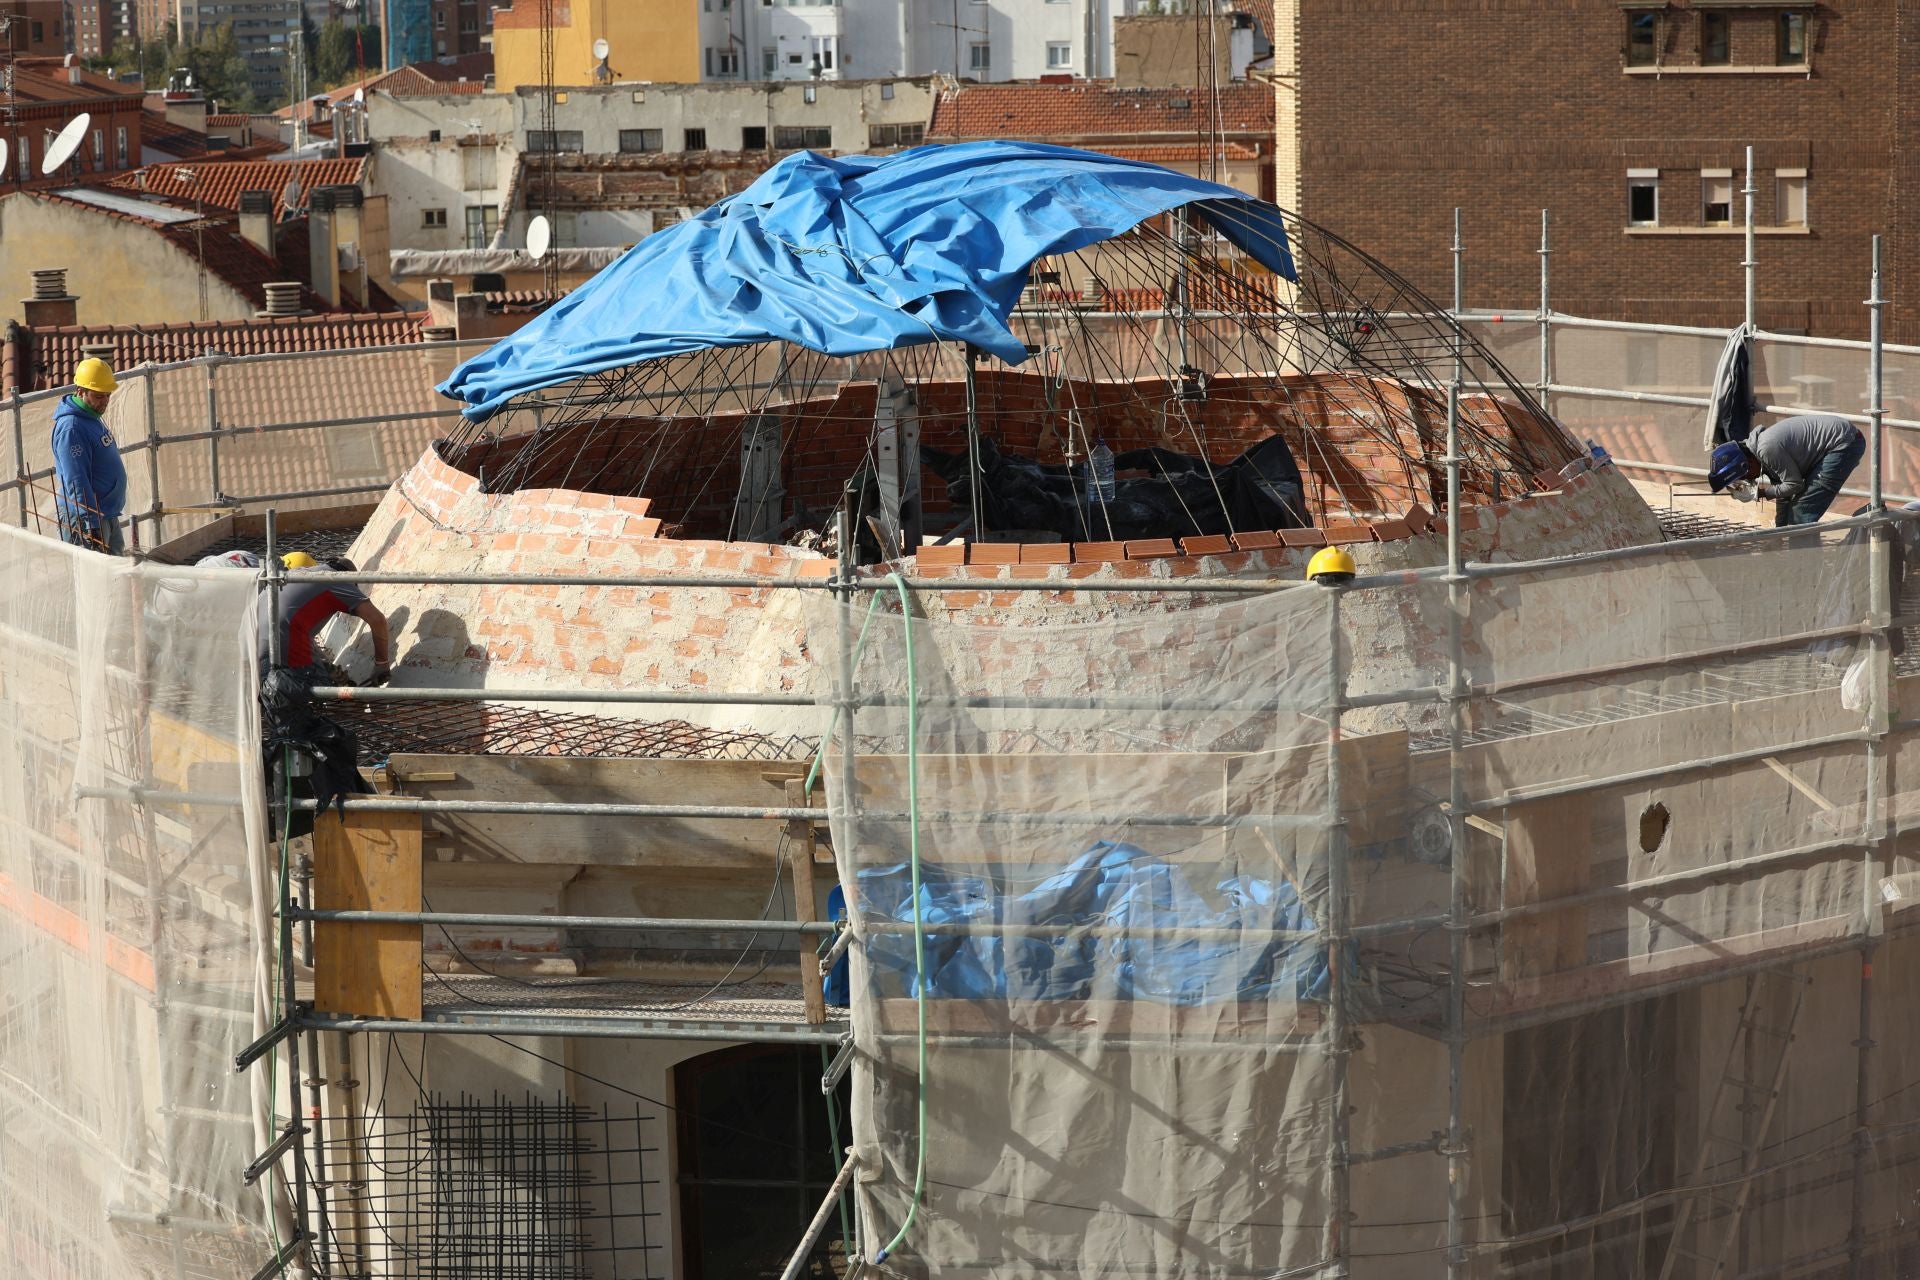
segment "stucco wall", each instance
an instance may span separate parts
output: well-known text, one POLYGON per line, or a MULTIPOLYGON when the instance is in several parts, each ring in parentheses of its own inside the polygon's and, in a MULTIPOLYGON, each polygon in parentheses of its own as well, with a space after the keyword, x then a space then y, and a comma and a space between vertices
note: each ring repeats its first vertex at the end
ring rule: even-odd
MULTIPOLYGON (((20 300, 32 296, 32 270, 66 267, 68 291, 79 298, 78 319, 83 324, 157 324, 199 319, 199 265, 196 259, 147 227, 83 208, 16 195, 0 200, 0 320, 23 320, 20 300)), ((249 319, 265 300, 245 297, 218 277, 209 273, 207 320, 249 319)))

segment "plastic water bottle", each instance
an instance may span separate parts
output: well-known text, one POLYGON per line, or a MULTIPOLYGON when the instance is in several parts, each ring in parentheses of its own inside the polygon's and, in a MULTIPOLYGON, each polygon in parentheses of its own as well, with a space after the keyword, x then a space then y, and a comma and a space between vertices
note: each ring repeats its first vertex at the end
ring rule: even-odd
POLYGON ((1102 438, 1098 440, 1088 454, 1086 485, 1086 499, 1091 505, 1112 502, 1117 494, 1115 455, 1102 438))
POLYGON ((1594 466, 1598 467, 1610 464, 1612 460, 1607 450, 1594 440, 1588 438, 1587 442, 1594 466))

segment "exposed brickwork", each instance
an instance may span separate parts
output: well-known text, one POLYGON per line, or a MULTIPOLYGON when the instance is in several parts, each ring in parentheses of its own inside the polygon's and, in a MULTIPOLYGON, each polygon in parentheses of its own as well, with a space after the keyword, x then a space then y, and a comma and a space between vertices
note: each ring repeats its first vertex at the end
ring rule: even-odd
MULTIPOLYGON (((1437 507, 1445 496, 1445 476, 1431 460, 1442 452, 1445 410, 1438 397, 1393 380, 1336 374, 1214 380, 1204 402, 1181 405, 1180 415, 1165 412, 1179 388, 1160 380, 1052 385, 1042 375, 983 368, 977 380, 981 416, 996 444, 1010 452, 1052 464, 1065 460, 1065 405, 1076 406, 1085 431, 1120 451, 1157 445, 1225 462, 1277 432, 1286 439, 1306 479, 1308 506, 1319 524, 1399 518, 1415 505, 1437 507)), ((525 435, 470 446, 455 459, 461 470, 485 475, 493 488, 549 486, 617 493, 649 492, 656 516, 694 537, 726 537, 739 481, 737 449, 739 414, 717 414, 697 424, 678 420, 592 421, 556 431, 518 471, 507 466, 530 442, 525 435)), ((849 383, 834 398, 793 403, 768 410, 783 421, 783 482, 791 509, 823 514, 834 509, 848 478, 866 458, 875 402, 874 383, 849 383)), ((1581 454, 1570 438, 1517 406, 1482 394, 1462 398, 1463 417, 1510 445, 1511 460, 1478 459, 1466 469, 1462 496, 1473 504, 1526 489, 1537 469, 1561 467, 1581 454)), ((917 386, 923 444, 952 453, 965 449, 965 391, 958 381, 917 386)), ((949 511, 945 485, 929 472, 923 478, 927 511, 949 511)))
POLYGON ((1703 232, 1702 168, 1742 168, 1744 145, 1755 146, 1757 223, 1777 226, 1775 170, 1806 169, 1810 231, 1760 237, 1758 322, 1765 328, 1864 338, 1868 238, 1873 231, 1892 232, 1885 275, 1894 282, 1889 341, 1920 340, 1920 291, 1899 284, 1920 277, 1920 240, 1911 211, 1916 176, 1916 4, 1907 0, 1808 5, 1808 58, 1803 72, 1774 73, 1776 8, 1714 9, 1730 20, 1730 63, 1760 71, 1699 71, 1699 10, 1670 5, 1659 10, 1661 74, 1626 68, 1627 16, 1618 0, 1578 0, 1545 10, 1533 0, 1300 0, 1301 212, 1393 264, 1433 297, 1450 296, 1450 210, 1464 209, 1469 301, 1482 306, 1531 307, 1538 297, 1539 210, 1551 209, 1553 305, 1583 316, 1715 325, 1738 323, 1742 305, 1741 196, 1735 190, 1733 228, 1703 232), (1628 234, 1627 169, 1660 169, 1660 223, 1696 234, 1628 234))

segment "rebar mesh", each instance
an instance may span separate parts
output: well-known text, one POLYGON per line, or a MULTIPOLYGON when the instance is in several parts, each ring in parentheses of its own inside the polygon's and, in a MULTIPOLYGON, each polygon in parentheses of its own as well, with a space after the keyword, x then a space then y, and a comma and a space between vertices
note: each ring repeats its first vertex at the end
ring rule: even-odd
POLYGON ((805 758, 817 748, 817 739, 702 727, 682 720, 646 720, 467 702, 341 703, 327 708, 327 714, 355 733, 363 765, 375 765, 399 753, 428 754, 645 758, 719 760, 780 760, 805 758))

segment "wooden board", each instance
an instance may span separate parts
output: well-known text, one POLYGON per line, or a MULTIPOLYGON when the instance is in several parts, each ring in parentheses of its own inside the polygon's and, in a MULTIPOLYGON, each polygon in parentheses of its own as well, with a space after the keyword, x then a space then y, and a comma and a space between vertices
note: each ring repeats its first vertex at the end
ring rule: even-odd
MULTIPOLYGON (((784 780, 805 775, 806 761, 683 760, 395 754, 389 764, 394 779, 438 779, 396 782, 400 794, 436 799, 591 803, 785 807, 784 780)), ((426 815, 428 834, 444 835, 451 844, 447 860, 664 867, 762 869, 776 856, 785 826, 774 820, 442 813, 426 815)))
MULTIPOLYGON (((1313 1002, 1249 1001, 1178 1007, 1144 1000, 1037 1000, 1013 1004, 938 997, 926 1003, 929 1032, 994 1036, 1075 1031, 1117 1036, 1133 1034, 1203 1039, 1245 1037, 1251 1042, 1318 1034, 1324 1025, 1325 1006, 1313 1002)), ((917 1030, 917 1001, 893 996, 879 1001, 880 1028, 883 1033, 912 1034, 917 1030)))
MULTIPOLYGON (((1579 795, 1518 806, 1508 810, 1505 828, 1505 906, 1512 907, 1570 896, 1587 887, 1592 855, 1592 797, 1579 795)), ((1500 953, 1501 979, 1511 981, 1578 967, 1586 963, 1589 919, 1586 908, 1574 908, 1510 920, 1503 926, 1500 953)))
MULTIPOLYGON (((344 817, 330 813, 319 816, 314 833, 314 899, 316 910, 420 911, 421 907, 421 828, 418 814, 389 812, 350 812, 344 817)), ((418 924, 318 924, 314 932, 315 1007, 323 1013, 419 1020, 422 1006, 422 932, 418 924)))

